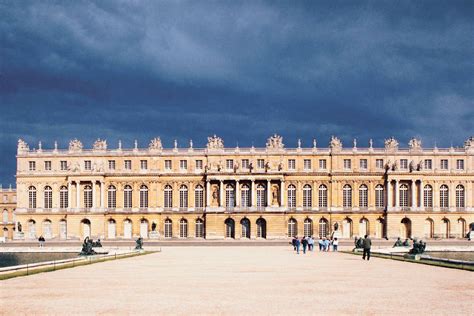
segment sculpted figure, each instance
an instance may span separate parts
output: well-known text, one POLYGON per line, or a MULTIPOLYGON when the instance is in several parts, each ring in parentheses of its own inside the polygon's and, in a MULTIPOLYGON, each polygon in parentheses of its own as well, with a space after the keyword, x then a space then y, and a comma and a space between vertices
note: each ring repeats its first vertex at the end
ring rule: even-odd
POLYGON ((149 144, 149 147, 148 147, 150 151, 159 151, 163 149, 162 144, 160 137, 156 137, 152 139, 149 144))
POLYGON ((223 149, 224 147, 224 143, 222 139, 223 138, 218 137, 214 134, 212 137, 208 137, 207 149, 215 149, 213 150, 219 149, 223 149))
POLYGON ((78 139, 74 139, 69 142, 69 151, 72 152, 78 152, 82 151, 83 147, 82 141, 81 143, 78 139))
POLYGON ((399 142, 393 137, 390 138, 385 140, 384 145, 385 143, 385 150, 390 151, 394 151, 398 150, 399 142))
POLYGON ((342 148, 342 143, 340 139, 332 135, 330 143, 330 148, 333 150, 341 150, 342 148))
POLYGON ((409 142, 408 144, 410 149, 413 150, 421 150, 422 148, 422 144, 420 139, 412 138, 409 142))
POLYGON ((20 140, 19 138, 17 147, 17 151, 20 155, 20 153, 28 152, 29 151, 29 147, 27 143, 21 139, 20 140))
POLYGON ((283 139, 282 137, 276 134, 275 134, 267 139, 266 148, 269 149, 282 149, 284 148, 283 139))
POLYGON ((94 143, 93 146, 93 150, 96 151, 105 151, 107 149, 107 145, 106 140, 97 139, 94 143))

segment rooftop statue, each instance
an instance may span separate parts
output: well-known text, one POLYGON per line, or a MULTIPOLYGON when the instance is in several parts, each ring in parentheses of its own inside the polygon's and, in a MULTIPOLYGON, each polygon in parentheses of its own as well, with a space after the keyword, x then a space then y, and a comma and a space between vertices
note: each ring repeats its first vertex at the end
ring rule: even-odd
POLYGON ((267 139, 266 148, 269 149, 283 149, 284 147, 283 140, 282 136, 280 136, 276 134, 273 135, 267 139))
POLYGON ((224 149, 224 143, 222 139, 223 138, 218 137, 214 134, 212 137, 208 137, 207 149, 215 149, 213 150, 220 149, 224 149))
POLYGON ((469 137, 464 143, 464 146, 466 150, 473 150, 474 152, 474 136, 469 137))
POLYGON ((22 153, 27 152, 29 151, 29 147, 27 143, 21 139, 19 139, 18 142, 17 150, 18 154, 22 153))
POLYGON ((83 148, 83 146, 82 142, 77 139, 74 139, 69 142, 69 151, 72 152, 81 152, 83 148))
POLYGON ((398 150, 399 142, 393 137, 390 138, 385 140, 384 145, 385 143, 385 150, 390 151, 394 151, 398 150))
POLYGON ((150 151, 158 151, 162 150, 162 143, 160 137, 156 137, 152 139, 149 144, 149 147, 148 147, 150 151))
POLYGON ((107 145, 106 140, 101 140, 100 138, 96 140, 93 145, 93 150, 96 151, 103 151, 107 150, 107 145))
POLYGON ((329 145, 332 150, 341 150, 342 148, 342 143, 340 139, 334 136, 331 136, 331 140, 329 145))
POLYGON ((422 143, 420 139, 413 138, 411 139, 410 140, 408 144, 410 149, 411 150, 421 150, 422 148, 422 143))

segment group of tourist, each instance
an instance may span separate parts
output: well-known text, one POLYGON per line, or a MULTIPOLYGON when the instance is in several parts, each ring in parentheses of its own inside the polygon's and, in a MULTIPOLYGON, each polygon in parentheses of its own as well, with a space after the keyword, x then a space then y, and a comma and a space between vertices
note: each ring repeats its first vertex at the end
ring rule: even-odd
POLYGON ((410 247, 410 244, 409 239, 406 239, 402 242, 401 238, 399 236, 398 238, 394 245, 393 244, 393 248, 398 247, 410 247))
POLYGON ((369 235, 365 235, 364 238, 359 238, 355 237, 354 242, 355 246, 354 250, 359 248, 363 249, 363 260, 370 260, 371 248, 372 243, 370 238, 369 235))
MULTIPOLYGON (((292 239, 291 243, 295 252, 298 254, 300 253, 300 248, 301 246, 305 255, 307 250, 312 252, 314 249, 315 239, 311 236, 304 236, 300 239, 296 236, 292 239)), ((339 242, 337 238, 331 240, 325 237, 320 237, 318 243, 319 247, 319 251, 323 251, 325 252, 330 251, 330 248, 332 245, 333 251, 338 251, 338 246, 339 242)))

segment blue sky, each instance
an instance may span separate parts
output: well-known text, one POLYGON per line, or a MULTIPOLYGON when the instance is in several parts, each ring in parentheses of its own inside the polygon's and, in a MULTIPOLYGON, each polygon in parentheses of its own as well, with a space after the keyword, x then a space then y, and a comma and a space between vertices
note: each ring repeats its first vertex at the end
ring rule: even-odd
POLYGON ((275 132, 281 134, 287 147, 295 147, 299 137, 308 148, 315 137, 320 147, 327 146, 331 135, 338 135, 348 147, 356 137, 361 148, 372 138, 378 147, 392 134, 405 146, 411 136, 421 137, 424 147, 460 145, 474 133, 473 70, 474 43, 473 39, 474 1, 468 1, 170 1, 0 1, 0 184, 14 183, 16 142, 20 136, 34 148, 41 139, 44 148, 51 148, 55 139, 62 148, 74 137, 81 139, 88 148, 97 137, 106 138, 111 148, 121 139, 125 147, 132 147, 135 138, 143 147, 155 136, 161 136, 165 147, 172 147, 174 138, 184 148, 192 137, 195 147, 204 146, 208 135, 215 134, 222 136, 227 147, 263 146, 267 137, 275 132))

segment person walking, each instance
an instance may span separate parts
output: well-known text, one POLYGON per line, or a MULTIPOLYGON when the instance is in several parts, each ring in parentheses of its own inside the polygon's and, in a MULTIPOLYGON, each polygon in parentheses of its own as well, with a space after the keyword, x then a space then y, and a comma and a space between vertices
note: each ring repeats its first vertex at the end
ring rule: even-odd
POLYGON ((366 235, 364 236, 363 245, 363 259, 364 261, 367 256, 367 260, 370 260, 371 242, 371 240, 368 235, 366 235))
POLYGON ((338 244, 339 242, 336 236, 333 241, 333 251, 336 252, 338 251, 338 244))
POLYGON ((318 242, 319 246, 319 251, 322 251, 324 247, 324 242, 321 236, 318 242))
POLYGON ((298 238, 296 237, 295 236, 296 241, 295 239, 295 243, 297 254, 299 254, 300 242, 298 238))
POLYGON ((296 251, 296 242, 297 238, 295 237, 293 237, 292 242, 291 242, 293 246, 294 251, 296 251))
POLYGON ((309 235, 308 242, 308 247, 309 251, 313 251, 314 249, 314 240, 311 235, 310 237, 309 235))
POLYGON ((39 242, 39 247, 42 248, 44 247, 45 240, 43 236, 41 235, 38 240, 39 242))
POLYGON ((308 245, 308 241, 305 236, 301 239, 301 243, 303 248, 303 253, 306 254, 306 249, 308 245))

